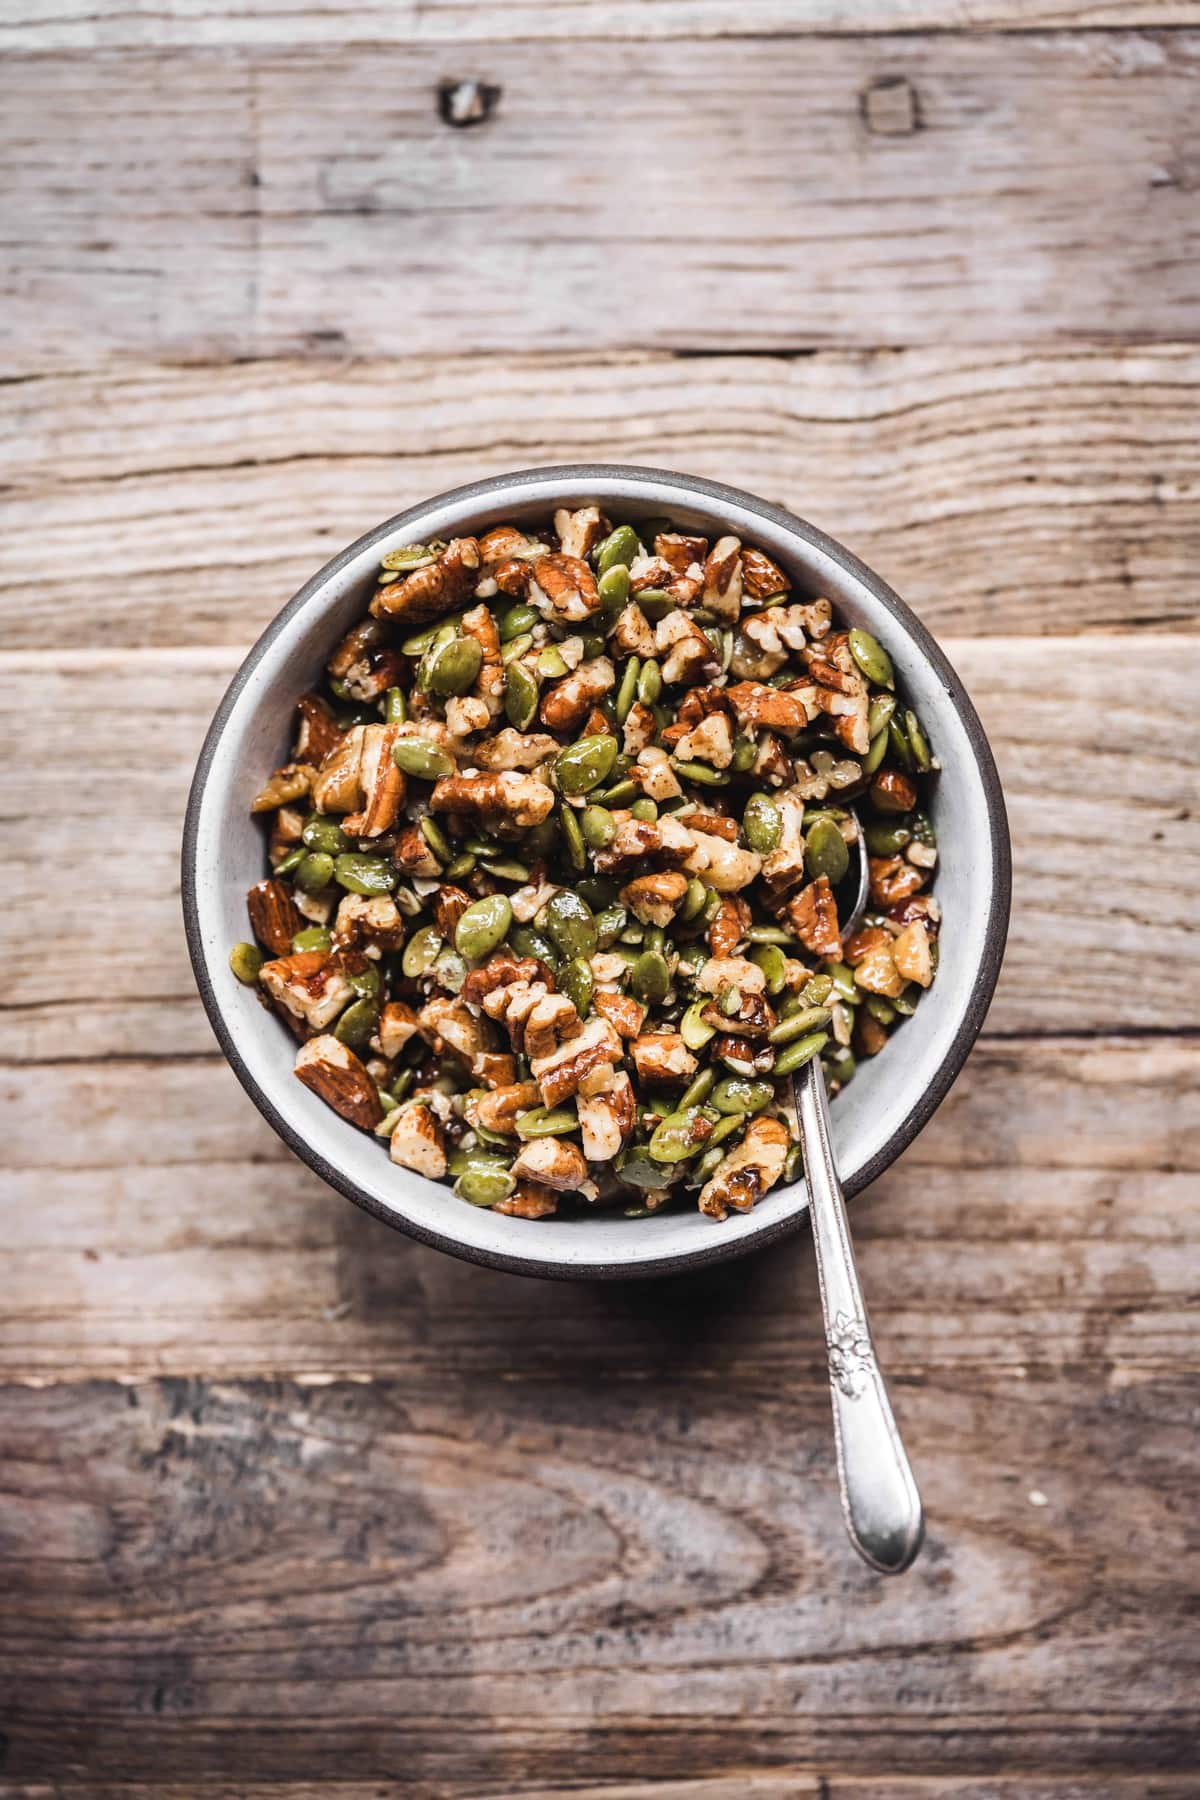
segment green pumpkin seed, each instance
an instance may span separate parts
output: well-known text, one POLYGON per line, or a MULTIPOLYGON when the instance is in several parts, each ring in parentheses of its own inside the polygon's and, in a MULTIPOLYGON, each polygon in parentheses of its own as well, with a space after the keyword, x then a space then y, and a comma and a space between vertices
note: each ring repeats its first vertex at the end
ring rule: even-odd
POLYGON ((933 757, 926 737, 915 712, 908 708, 904 714, 904 725, 913 761, 918 772, 928 773, 933 767, 933 757))
POLYGON ((593 798, 611 809, 624 807, 640 796, 640 791, 636 783, 628 780, 623 780, 606 789, 597 790, 593 798))
POLYGON ((867 755, 863 762, 863 774, 872 775, 883 762, 889 743, 889 731, 885 728, 871 738, 867 755))
POLYGON ((391 864, 385 858, 359 853, 345 853, 333 860, 332 879, 349 892, 369 897, 389 893, 397 884, 398 876, 391 864))
POLYGON ((701 1068, 681 1096, 676 1109, 680 1112, 686 1112, 691 1108, 699 1106, 705 1102, 713 1089, 716 1079, 715 1071, 710 1068, 701 1068))
POLYGON ((579 1129, 579 1121, 575 1110, 566 1108, 550 1109, 540 1105, 519 1115, 515 1122, 516 1134, 523 1140, 548 1136, 567 1135, 579 1129))
POLYGON ((758 746, 752 738, 740 734, 734 741, 731 767, 734 773, 748 773, 753 767, 758 755, 758 746))
POLYGON ((544 962, 553 969, 559 960, 556 952, 551 944, 544 936, 529 925, 517 923, 509 931, 509 944, 518 956, 535 958, 544 962))
POLYGON ((495 877, 520 883, 528 881, 531 871, 529 866, 514 859, 506 859, 483 860, 482 867, 487 873, 495 877))
POLYGON ((374 997, 364 996, 348 1006, 333 1027, 333 1034, 339 1041, 356 1050, 366 1047, 377 1026, 379 1017, 379 1003, 374 997))
POLYGON ((799 942, 794 935, 781 927, 760 925, 751 925, 746 934, 748 942, 755 945, 772 945, 800 949, 799 942))
POLYGON ((660 1004, 670 990, 670 975, 668 965, 660 951, 647 950, 640 955, 631 967, 629 978, 629 986, 635 997, 648 1004, 660 1004))
POLYGON ((783 819, 779 806, 765 793, 756 793, 750 797, 746 804, 743 820, 743 831, 749 847, 764 856, 768 856, 778 848, 783 833, 783 819))
POLYGON ((532 725, 537 713, 539 698, 539 683, 525 664, 515 661, 508 666, 505 691, 505 709, 508 720, 519 731, 526 731, 532 725))
POLYGON ((517 603, 509 608, 498 617, 498 632, 501 643, 505 644, 518 637, 532 631, 535 626, 540 623, 540 614, 532 607, 523 603, 517 603))
POLYGON ((777 1023, 769 1032, 769 1041, 780 1046, 793 1042, 797 1038, 828 1024, 831 1016, 829 1010, 822 1006, 810 1006, 796 1009, 777 1023))
POLYGON ((422 902, 412 889, 401 883, 393 892, 393 901, 397 908, 405 917, 414 918, 418 916, 423 909, 422 902))
POLYGON ((456 856, 447 866, 444 872, 448 880, 454 882, 464 878, 473 872, 477 864, 477 857, 474 853, 464 852, 456 856))
POLYGON ((603 576, 616 566, 629 566, 639 554, 640 546, 637 534, 629 525, 620 525, 598 546, 595 556, 595 564, 598 575, 603 576))
POLYGON ((658 808, 655 802, 647 797, 643 796, 633 802, 630 808, 632 817, 643 822, 655 822, 658 817, 658 808))
POLYGON ((330 854, 310 851, 295 869, 293 879, 296 886, 302 891, 310 894, 317 893, 329 886, 334 877, 335 859, 330 854))
POLYGON ((568 862, 576 872, 582 873, 588 866, 587 850, 579 821, 573 808, 564 802, 560 807, 558 815, 561 824, 568 862))
POLYGON ((586 793, 597 787, 609 776, 618 752, 618 744, 615 736, 607 735, 584 736, 560 753, 555 762, 555 774, 559 788, 564 794, 576 796, 586 793))
POLYGON ((598 948, 607 950, 611 948, 618 938, 628 922, 628 913, 622 905, 612 905, 600 911, 596 917, 596 923, 598 938, 598 948))
POLYGON ((382 977, 376 964, 368 962, 362 970, 348 972, 347 978, 352 988, 357 994, 379 1000, 382 989, 382 977))
POLYGON ((293 936, 291 948, 294 953, 314 951, 328 952, 332 947, 332 935, 325 927, 313 926, 304 929, 293 936))
POLYGON ((672 765, 677 776, 682 780, 689 781, 696 785, 711 787, 723 787, 728 785, 729 777, 728 773, 716 771, 704 764, 695 761, 672 759, 672 765))
MULTIPOLYGON (((727 1113, 716 1124, 708 1141, 709 1147, 716 1147, 735 1134, 744 1124, 750 1115, 747 1111, 735 1110, 727 1113)), ((752 1083, 746 1083, 747 1087, 757 1085, 752 1083)))
MULTIPOLYGON (((832 990, 840 1000, 856 1003, 861 999, 861 991, 856 986, 853 970, 846 964, 839 962, 826 962, 824 971, 832 984, 832 990)), ((810 981, 806 994, 814 983, 810 981)))
POLYGON ((416 1071, 412 1067, 401 1071, 392 1083, 390 1091, 391 1099, 398 1103, 404 1099, 416 1081, 416 1071))
POLYGON ((793 1073, 808 1062, 822 1050, 829 1041, 829 1034, 823 1031, 816 1031, 807 1036, 801 1037, 788 1044, 776 1059, 774 1074, 780 1076, 793 1073))
POLYGON ((407 719, 407 704, 405 695, 402 689, 398 687, 392 687, 387 690, 384 703, 384 718, 386 723, 404 723, 407 719))
POLYGON ((461 625, 462 614, 457 614, 435 622, 404 640, 401 645, 401 650, 404 655, 412 657, 423 657, 436 643, 448 641, 457 634, 461 625))
POLYGON ((424 815, 419 822, 419 830, 431 852, 444 868, 453 860, 455 853, 453 846, 435 819, 430 815, 424 815))
MULTIPOLYGON (((915 1013, 917 1005, 923 990, 915 984, 909 984, 900 994, 891 998, 891 1004, 897 1015, 901 1017, 908 1017, 915 1013)), ((933 951, 936 958, 936 944, 933 951)))
POLYGON ((656 623, 678 609, 677 601, 667 591, 659 589, 646 589, 636 595, 637 603, 648 620, 656 623))
POLYGON ((626 664, 615 702, 615 711, 617 723, 623 725, 637 697, 637 690, 641 667, 640 659, 633 655, 626 664))
POLYGON ((594 912, 617 902, 619 895, 619 884, 607 876, 587 875, 575 884, 574 889, 594 912))
POLYGON ((386 553, 381 559, 381 567, 387 571, 403 571, 422 566, 435 560, 434 554, 426 545, 413 544, 399 547, 386 553))
POLYGON ((498 893, 476 900, 466 907, 455 925, 454 939, 457 950, 469 960, 479 961, 497 947, 507 935, 513 922, 512 904, 506 895, 498 893))
POLYGON ((307 820, 302 832, 302 841, 311 850, 335 856, 350 849, 350 840, 334 819, 314 814, 307 820))
POLYGON ((803 1005, 825 1006, 834 990, 833 978, 825 973, 811 977, 797 997, 803 1005))
POLYGON ((718 1003, 719 1009, 722 1015, 727 1018, 734 1018, 741 1012, 742 998, 741 990, 735 984, 722 990, 718 1003))
POLYGON ((773 945, 756 945, 750 950, 748 959, 763 971, 766 981, 766 990, 769 996, 774 997, 781 993, 786 985, 787 973, 786 960, 781 949, 773 945))
POLYGON ((615 822, 610 811, 603 806, 592 804, 584 808, 580 820, 580 827, 586 844, 593 849, 605 847, 612 839, 615 833, 615 822))
POLYGON ((721 894, 714 888, 706 885, 706 898, 702 918, 706 924, 711 924, 720 910, 723 903, 721 894))
POLYGON ((298 847, 285 855, 274 867, 274 875, 283 876, 290 874, 304 859, 306 852, 303 847, 298 847))
POLYGON ((899 854, 913 838, 913 830, 902 818, 893 822, 885 822, 881 820, 871 820, 863 824, 863 834, 868 854, 877 857, 889 857, 899 854))
POLYGON ((691 877, 679 909, 679 918, 685 923, 694 920, 704 907, 707 895, 705 884, 695 877, 691 877))
POLYGON ((417 687, 442 697, 466 694, 474 684, 482 666, 482 647, 474 637, 462 635, 434 645, 425 655, 417 674, 417 687))
POLYGON ((457 994, 461 989, 469 972, 467 962, 456 949, 444 949, 434 963, 433 974, 436 982, 448 991, 457 994))
POLYGON ((784 1166, 783 1179, 784 1184, 791 1184, 797 1179, 801 1171, 802 1159, 802 1152, 800 1144, 793 1144, 787 1153, 784 1166))
POLYGON ((556 646, 551 645, 541 651, 536 663, 537 674, 544 679, 559 679, 570 673, 569 666, 556 646))
POLYGON ((418 778, 433 781, 453 774, 455 769, 454 759, 442 748, 430 740, 421 738, 401 738, 394 744, 392 755, 396 766, 406 774, 418 778))
POLYGON ((573 958, 562 967, 557 976, 557 986, 571 1001, 581 1018, 586 1017, 591 1007, 594 989, 594 976, 589 961, 583 956, 573 958))
POLYGON ((849 632, 848 643, 851 655, 859 668, 869 681, 889 689, 894 686, 894 674, 890 658, 884 649, 873 636, 860 628, 854 628, 849 632))
POLYGON ((871 701, 868 716, 868 736, 873 739, 885 729, 895 712, 897 703, 894 694, 876 694, 871 701))
POLYGON ((835 1058, 826 1059, 825 1064, 828 1080, 839 1087, 844 1087, 855 1075, 857 1064, 851 1050, 845 1049, 835 1058))
POLYGON ((809 878, 815 880, 824 875, 832 885, 837 885, 845 876, 849 867, 849 849, 836 822, 830 816, 818 820, 806 834, 805 851, 805 867, 809 878))
POLYGON ((658 700, 662 690, 662 678, 660 666, 656 660, 647 659, 642 665, 638 678, 637 695, 640 702, 647 705, 652 705, 658 700))
POLYGON ((525 654, 534 644, 534 639, 532 633, 524 633, 504 644, 501 650, 501 662, 506 666, 510 665, 516 659, 523 658, 525 654))
POLYGON ((866 1012, 879 1023, 885 1026, 892 1026, 898 1016, 895 1009, 884 996, 868 993, 865 997, 864 1004, 866 1012))
POLYGON ((595 919, 587 903, 576 893, 569 890, 560 890, 549 901, 543 911, 542 922, 546 934, 563 957, 569 959, 590 957, 598 949, 598 933, 595 919))
POLYGON ((676 1178, 675 1166, 656 1163, 643 1148, 624 1152, 614 1166, 619 1180, 624 1184, 631 1185, 640 1189, 659 1190, 669 1187, 676 1178))
POLYGON ((680 1110, 666 1115, 652 1133, 648 1147, 649 1156, 656 1162, 671 1164, 683 1161, 705 1148, 710 1134, 711 1122, 697 1106, 686 1110, 680 1110))
POLYGON ((244 941, 236 944, 230 952, 229 967, 239 982, 252 987, 257 982, 260 970, 265 959, 264 952, 255 944, 244 941))
POLYGON ((888 728, 888 740, 890 751, 905 771, 911 771, 914 766, 913 758, 907 736, 898 719, 893 717, 888 728))
POLYGON ((469 1154, 454 1184, 453 1191, 457 1197, 479 1207, 489 1207, 509 1197, 515 1189, 516 1183, 507 1164, 500 1159, 476 1154, 469 1154))
POLYGON ((402 972, 405 977, 415 978, 430 972, 444 948, 446 942, 435 926, 429 925, 416 932, 404 948, 401 961, 402 972))
POLYGON ((712 1175, 724 1160, 725 1153, 720 1147, 713 1147, 706 1150, 695 1166, 689 1179, 689 1185, 700 1185, 712 1175))
POLYGON ((746 1113, 757 1113, 770 1103, 774 1096, 774 1089, 770 1082, 748 1080, 736 1077, 726 1077, 712 1091, 711 1103, 721 1114, 746 1113))
POLYGON ((614 611, 622 608, 628 599, 630 588, 630 579, 628 566, 618 563, 609 568, 599 577, 597 585, 600 596, 605 609, 614 611))

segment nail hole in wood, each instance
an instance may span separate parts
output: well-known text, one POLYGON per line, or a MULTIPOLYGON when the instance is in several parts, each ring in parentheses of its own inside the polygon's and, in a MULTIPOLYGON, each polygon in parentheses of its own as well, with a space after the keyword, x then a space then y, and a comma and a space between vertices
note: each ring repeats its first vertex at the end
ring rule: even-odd
POLYGON ((860 92, 860 111, 867 129, 874 134, 896 136, 911 135, 922 127, 918 94, 906 78, 896 76, 879 78, 860 92))
POLYGON ((442 122, 454 128, 469 128, 483 123, 491 116, 501 97, 501 87, 474 80, 447 80, 438 85, 438 110, 442 122))

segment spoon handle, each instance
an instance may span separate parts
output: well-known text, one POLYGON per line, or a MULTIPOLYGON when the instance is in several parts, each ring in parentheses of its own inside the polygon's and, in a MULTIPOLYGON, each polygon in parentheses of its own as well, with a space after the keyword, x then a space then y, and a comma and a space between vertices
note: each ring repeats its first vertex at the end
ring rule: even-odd
POLYGON ((831 1145, 828 1102, 819 1058, 813 1057, 795 1076, 794 1085, 827 1345, 841 1501, 850 1539, 864 1560, 881 1573, 900 1573, 911 1564, 921 1545, 924 1527, 920 1497, 891 1409, 871 1334, 854 1258, 844 1200, 831 1145))

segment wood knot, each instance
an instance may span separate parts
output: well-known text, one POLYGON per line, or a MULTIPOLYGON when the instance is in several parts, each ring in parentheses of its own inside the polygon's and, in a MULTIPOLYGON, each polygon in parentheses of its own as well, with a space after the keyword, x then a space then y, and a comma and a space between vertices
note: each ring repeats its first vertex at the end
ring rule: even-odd
POLYGON ((438 111, 442 122, 454 128, 469 128, 483 123, 491 116, 502 95, 502 87, 475 80, 447 80, 440 83, 438 89, 438 111))
POLYGON ((862 90, 859 97, 861 115, 868 131, 878 135, 900 136, 913 134, 921 128, 922 123, 917 93, 907 78, 900 76, 878 78, 862 90))

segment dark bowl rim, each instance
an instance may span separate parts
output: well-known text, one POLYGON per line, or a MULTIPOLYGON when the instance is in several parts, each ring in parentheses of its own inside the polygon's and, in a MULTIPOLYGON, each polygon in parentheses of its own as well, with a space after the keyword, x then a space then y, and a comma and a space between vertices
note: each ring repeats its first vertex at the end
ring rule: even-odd
POLYGON ((665 485, 719 507, 733 505, 760 517, 835 561, 898 619, 938 677, 968 737, 985 792, 994 877, 983 949, 963 1018, 935 1074, 918 1101, 875 1154, 844 1185, 848 1199, 870 1185, 910 1145, 949 1092, 982 1028, 1003 962, 1011 904, 1011 847, 1004 797, 995 761, 980 719, 955 669, 922 621, 884 581, 839 542, 795 514, 727 484, 649 466, 594 463, 534 467, 484 478, 429 497, 368 531, 329 560, 298 591, 261 633, 229 684, 204 739, 189 792, 181 848, 181 898, 189 956, 205 1012, 232 1070, 261 1114, 293 1152, 336 1191, 396 1230, 460 1259, 531 1278, 602 1281, 658 1278, 707 1267, 767 1248, 801 1229, 808 1216, 807 1205, 747 1241, 717 1235, 698 1249, 631 1265, 619 1261, 583 1266, 547 1260, 531 1267, 529 1260, 460 1242, 453 1236, 399 1218, 317 1152, 283 1116, 244 1063, 208 973, 199 926, 196 886, 196 847, 201 807, 209 771, 232 709, 254 671, 284 626, 338 573, 365 550, 439 506, 484 503, 490 494, 553 481, 574 488, 581 500, 598 484, 619 481, 665 485))

